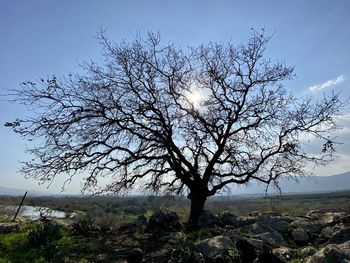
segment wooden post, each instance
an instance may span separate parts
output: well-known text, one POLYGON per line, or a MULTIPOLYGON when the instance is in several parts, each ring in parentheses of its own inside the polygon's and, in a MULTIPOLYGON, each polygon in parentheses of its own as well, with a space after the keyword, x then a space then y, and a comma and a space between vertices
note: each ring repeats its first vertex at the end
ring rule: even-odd
POLYGON ((19 212, 21 207, 22 207, 24 200, 27 194, 27 190, 24 195, 18 208, 14 217, 13 221, 14 223, 19 212))

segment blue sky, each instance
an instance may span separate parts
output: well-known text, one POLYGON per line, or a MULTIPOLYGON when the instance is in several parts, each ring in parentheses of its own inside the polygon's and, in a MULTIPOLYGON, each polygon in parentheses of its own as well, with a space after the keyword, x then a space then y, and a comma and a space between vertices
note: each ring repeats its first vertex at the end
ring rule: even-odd
MULTIPOLYGON (((105 0, 75 1, 63 0, 59 1, 39 0, 26 1, 12 0, 2 0, 0 7, 0 94, 6 93, 4 89, 18 88, 20 81, 33 80, 53 75, 60 76, 80 70, 78 64, 86 60, 103 61, 98 41, 94 37, 101 26, 105 28, 110 39, 116 41, 123 39, 130 41, 138 34, 144 35, 149 31, 159 31, 164 43, 174 43, 179 46, 197 45, 209 41, 231 41, 236 44, 247 41, 252 27, 259 29, 264 27, 267 32, 274 35, 265 54, 271 58, 284 61, 289 65, 295 66, 296 79, 285 84, 296 96, 313 96, 317 98, 323 93, 342 90, 344 99, 350 97, 350 17, 348 13, 350 9, 350 0, 329 1, 321 0, 269 1, 201 1, 179 0, 175 1, 155 0, 103 1, 105 0)), ((1 124, 0 129, 0 186, 5 186, 41 190, 47 190, 46 186, 38 185, 34 180, 24 180, 23 175, 17 173, 20 165, 17 161, 29 158, 24 152, 27 143, 1 124)), ((344 115, 337 118, 344 127, 339 133, 339 138, 344 144, 339 147, 335 162, 331 165, 314 171, 319 175, 327 175, 350 171, 350 110, 348 106, 344 111, 344 115)), ((0 99, 0 124, 26 114, 25 109, 0 99)), ((80 189, 79 179, 67 187, 67 192, 76 192, 80 189)), ((50 186, 49 191, 58 192, 63 181, 59 179, 50 186)))

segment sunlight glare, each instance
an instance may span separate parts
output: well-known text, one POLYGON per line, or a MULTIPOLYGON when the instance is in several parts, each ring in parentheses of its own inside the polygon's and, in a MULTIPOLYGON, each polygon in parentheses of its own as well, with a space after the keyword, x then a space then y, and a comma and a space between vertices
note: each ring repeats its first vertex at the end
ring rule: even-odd
POLYGON ((192 105, 194 108, 198 108, 200 105, 203 99, 203 96, 201 92, 197 90, 195 90, 193 91, 188 93, 188 95, 186 96, 188 100, 192 105))

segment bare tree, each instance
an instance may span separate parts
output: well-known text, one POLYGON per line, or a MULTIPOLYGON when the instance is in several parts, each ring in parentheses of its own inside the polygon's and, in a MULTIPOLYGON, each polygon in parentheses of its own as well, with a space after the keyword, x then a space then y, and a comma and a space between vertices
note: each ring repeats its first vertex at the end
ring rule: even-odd
POLYGON ((113 43, 106 39, 102 32, 99 36, 106 62, 102 67, 93 62, 83 64, 85 73, 60 79, 55 78, 33 82, 24 82, 22 87, 15 90, 13 100, 27 105, 32 112, 32 117, 5 124, 29 140, 38 139, 38 143, 28 150, 35 158, 23 164, 22 172, 41 181, 50 182, 59 174, 67 174, 71 177, 78 173, 86 174, 84 189, 120 193, 131 189, 136 185, 156 191, 179 193, 187 192, 191 202, 190 223, 196 224, 208 197, 214 195, 230 184, 245 184, 252 180, 278 186, 277 179, 282 176, 293 176, 306 175, 305 167, 308 163, 323 165, 331 161, 334 141, 328 135, 337 127, 333 118, 343 106, 338 94, 327 95, 320 101, 312 102, 311 98, 297 98, 282 87, 282 82, 293 78, 293 68, 264 58, 263 53, 270 38, 263 33, 253 32, 247 43, 239 45, 211 43, 192 48, 182 49, 172 45, 162 46, 158 35, 150 33, 147 40, 137 39, 131 43, 113 43), (308 155, 302 147, 304 136, 311 136, 323 141, 323 148, 318 155, 308 155), (111 178, 110 183, 101 185, 101 177, 111 178))

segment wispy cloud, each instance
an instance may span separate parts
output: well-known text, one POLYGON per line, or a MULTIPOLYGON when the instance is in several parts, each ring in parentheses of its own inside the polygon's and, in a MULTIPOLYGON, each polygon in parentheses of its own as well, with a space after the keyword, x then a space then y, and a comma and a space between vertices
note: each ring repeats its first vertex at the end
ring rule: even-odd
POLYGON ((336 119, 342 121, 350 121, 350 113, 343 113, 345 114, 335 116, 336 119))
POLYGON ((343 82, 345 78, 344 75, 340 75, 335 79, 327 80, 326 82, 309 87, 309 91, 310 90, 314 92, 337 85, 343 82))

